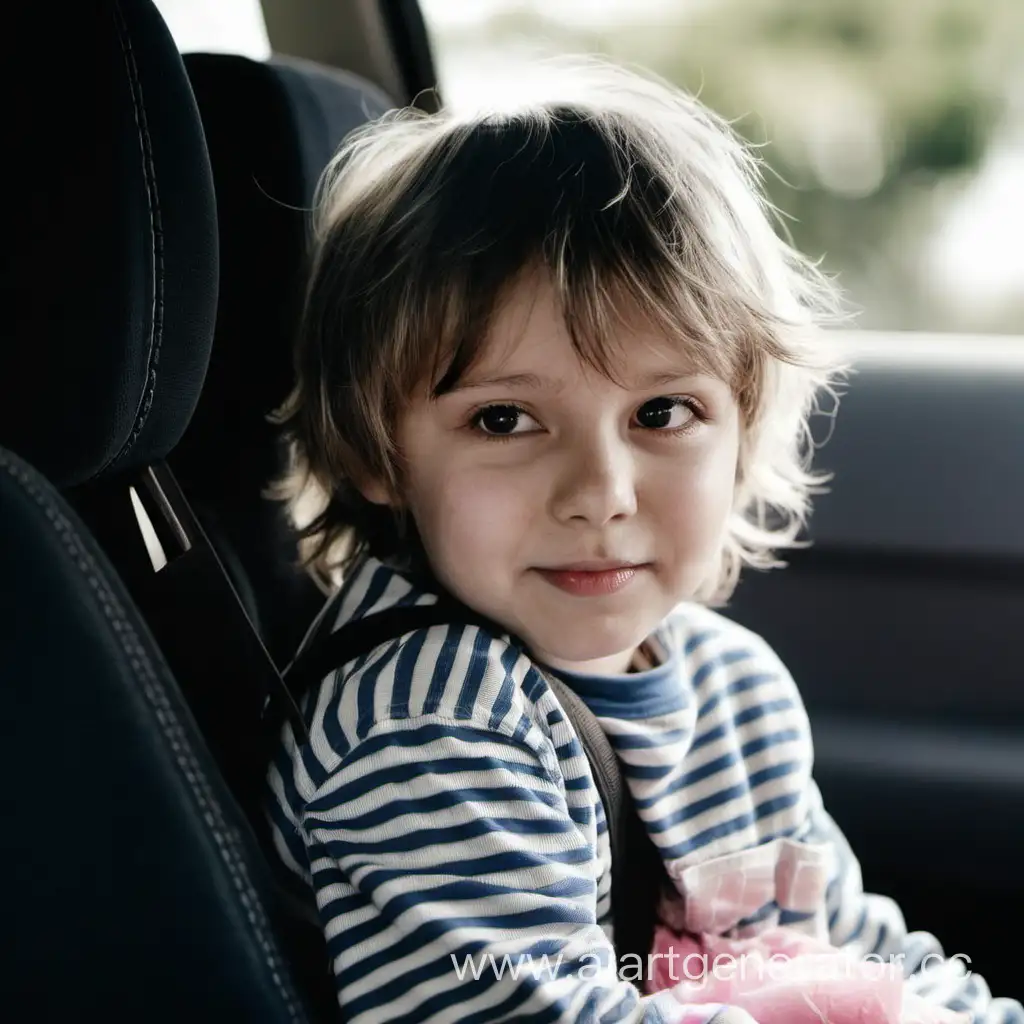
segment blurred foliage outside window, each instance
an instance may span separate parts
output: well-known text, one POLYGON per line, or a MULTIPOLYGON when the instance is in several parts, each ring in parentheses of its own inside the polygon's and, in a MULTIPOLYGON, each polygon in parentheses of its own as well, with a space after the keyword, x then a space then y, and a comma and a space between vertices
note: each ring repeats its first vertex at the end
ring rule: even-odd
POLYGON ((1024 0, 420 0, 429 28, 445 102, 516 89, 524 58, 555 52, 592 52, 644 66, 695 92, 762 150, 769 196, 785 215, 795 243, 838 277, 858 314, 858 328, 1024 334, 1024 0))

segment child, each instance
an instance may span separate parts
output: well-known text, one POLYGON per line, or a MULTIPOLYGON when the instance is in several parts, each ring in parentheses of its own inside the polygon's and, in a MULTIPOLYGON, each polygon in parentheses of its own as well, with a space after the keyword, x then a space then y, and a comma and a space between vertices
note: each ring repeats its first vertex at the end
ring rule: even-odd
POLYGON ((764 641, 709 609, 730 595, 742 566, 773 566, 773 550, 795 543, 816 478, 808 471, 807 416, 835 369, 819 325, 839 315, 833 286, 773 232, 754 160, 723 122, 681 91, 641 74, 583 59, 550 63, 533 81, 540 98, 472 116, 397 112, 350 136, 321 184, 316 257, 297 354, 299 383, 281 416, 296 444, 295 494, 325 496, 308 530, 310 565, 327 578, 343 566, 345 579, 320 624, 328 630, 386 609, 454 596, 507 632, 454 624, 415 631, 337 668, 303 702, 311 739, 301 746, 288 726, 269 777, 275 844, 288 866, 315 890, 346 1022, 751 1021, 744 1009, 683 1002, 689 983, 655 992, 647 973, 615 962, 610 923, 610 853, 604 813, 582 749, 539 668, 562 675, 600 718, 680 899, 662 915, 685 933, 743 938, 787 926, 861 954, 904 955, 910 989, 994 1023, 1024 1021, 1019 1003, 991 999, 985 984, 921 933, 909 935, 893 902, 862 893, 858 865, 823 808, 812 778, 809 726, 792 678, 764 641))

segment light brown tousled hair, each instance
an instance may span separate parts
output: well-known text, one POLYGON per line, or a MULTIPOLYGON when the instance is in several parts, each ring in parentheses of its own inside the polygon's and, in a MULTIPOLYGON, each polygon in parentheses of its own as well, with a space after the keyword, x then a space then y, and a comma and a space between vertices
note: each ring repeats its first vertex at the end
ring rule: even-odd
POLYGON ((365 550, 385 559, 415 556, 415 527, 392 510, 363 499, 355 481, 376 479, 401 496, 401 458, 394 439, 398 417, 417 387, 439 395, 454 385, 477 360, 501 301, 526 272, 548 275, 579 357, 611 378, 623 355, 613 348, 623 323, 637 316, 683 349, 696 366, 732 384, 743 425, 735 500, 718 571, 695 597, 716 604, 731 594, 742 566, 776 566, 775 549, 797 545, 813 492, 824 478, 810 472, 809 414, 838 369, 820 327, 843 316, 833 284, 777 234, 760 186, 760 163, 728 126, 693 97, 648 75, 589 58, 545 62, 532 80, 540 96, 499 110, 429 115, 410 109, 390 113, 350 135, 321 180, 316 206, 314 264, 296 350, 297 384, 278 417, 292 441, 292 468, 277 494, 290 500, 303 527, 305 562, 323 580, 365 550))

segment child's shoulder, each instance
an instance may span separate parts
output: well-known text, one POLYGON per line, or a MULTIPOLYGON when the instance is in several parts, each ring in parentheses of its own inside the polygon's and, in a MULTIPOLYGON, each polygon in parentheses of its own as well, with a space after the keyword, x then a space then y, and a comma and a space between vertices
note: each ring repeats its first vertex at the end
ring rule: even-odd
POLYGON ((675 651, 690 665, 703 666, 737 664, 754 665, 759 671, 770 672, 789 679, 789 673, 779 656, 764 637, 720 612, 701 604, 687 602, 676 607, 666 621, 664 629, 675 651))
MULTIPOLYGON (((546 680, 522 648, 497 629, 454 622, 413 627, 374 644, 357 657, 335 667, 307 697, 305 704, 310 733, 320 735, 339 756, 344 756, 369 735, 388 729, 403 729, 435 723, 502 735, 517 744, 539 726, 546 733, 548 716, 555 707, 546 680)), ((436 604, 436 596, 412 582, 407 576, 375 560, 367 560, 331 602, 320 629, 333 632, 393 609, 436 604)))
POLYGON ((801 694, 789 670, 767 641, 759 634, 712 609, 694 604, 685 604, 677 608, 666 623, 674 637, 682 684, 694 695, 699 732, 712 733, 727 727, 745 742, 757 742, 764 733, 790 732, 803 749, 810 750, 810 724, 801 694))

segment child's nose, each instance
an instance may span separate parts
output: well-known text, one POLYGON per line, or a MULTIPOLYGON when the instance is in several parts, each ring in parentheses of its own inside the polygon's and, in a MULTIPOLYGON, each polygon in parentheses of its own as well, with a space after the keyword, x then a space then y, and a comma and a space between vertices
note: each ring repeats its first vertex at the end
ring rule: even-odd
POLYGON ((561 522, 600 527, 615 519, 635 515, 637 507, 634 457, 628 446, 618 438, 595 438, 586 443, 575 445, 564 453, 561 468, 552 499, 552 515, 561 522))

